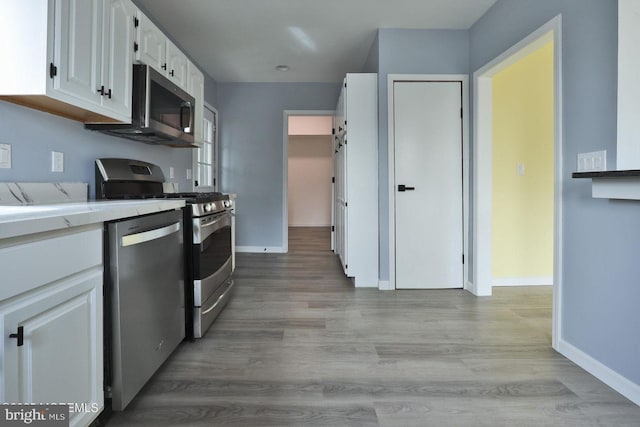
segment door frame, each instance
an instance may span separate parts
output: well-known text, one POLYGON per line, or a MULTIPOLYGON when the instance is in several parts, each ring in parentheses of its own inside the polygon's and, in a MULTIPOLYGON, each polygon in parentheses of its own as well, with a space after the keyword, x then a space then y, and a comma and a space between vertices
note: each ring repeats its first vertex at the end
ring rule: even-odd
POLYGON ((462 82, 462 106, 463 110, 462 125, 462 161, 463 177, 462 181, 463 187, 462 199, 463 211, 463 253, 464 259, 462 288, 467 289, 468 278, 469 216, 469 184, 470 180, 469 167, 469 89, 468 85, 469 77, 465 74, 389 74, 387 78, 388 90, 388 157, 389 225, 389 289, 396 289, 396 279, 395 275, 396 269, 395 260, 396 256, 395 227, 395 188, 396 184, 395 173, 395 146, 393 114, 394 110, 394 82, 462 82))
MULTIPOLYGON (((215 191, 219 191, 220 184, 219 181, 219 142, 218 144, 219 136, 219 131, 218 127, 219 117, 218 110, 209 103, 205 101, 204 104, 204 108, 214 112, 214 123, 215 129, 213 145, 213 151, 215 172, 213 177, 214 187, 215 191)), ((199 178, 196 174, 197 170, 198 151, 201 147, 192 150, 192 159, 191 166, 192 168, 191 191, 196 191, 195 181, 199 178)))
POLYGON ((531 53, 552 39, 554 44, 554 237, 553 307, 552 320, 552 347, 557 350, 561 335, 562 267, 562 216, 563 166, 562 145, 563 139, 562 104, 562 16, 558 15, 473 73, 474 103, 473 138, 474 143, 473 224, 474 259, 470 291, 477 296, 488 296, 492 294, 492 145, 493 134, 492 93, 492 79, 494 75, 531 53))
POLYGON ((282 238, 282 253, 288 253, 288 135, 288 118, 291 116, 335 116, 335 110, 283 110, 283 143, 282 147, 283 155, 283 179, 282 183, 283 193, 283 220, 282 225, 283 229, 282 238))

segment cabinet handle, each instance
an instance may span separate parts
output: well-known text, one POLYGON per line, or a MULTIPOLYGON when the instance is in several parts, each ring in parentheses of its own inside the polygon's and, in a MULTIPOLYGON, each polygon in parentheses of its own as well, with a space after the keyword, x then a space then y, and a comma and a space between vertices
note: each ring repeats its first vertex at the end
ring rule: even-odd
POLYGON ((9 335, 9 338, 16 338, 17 340, 17 345, 18 347, 23 346, 24 340, 24 335, 23 326, 19 326, 17 329, 17 333, 13 333, 9 335))
POLYGON ((109 89, 107 95, 110 100, 112 97, 112 91, 113 90, 109 89))
POLYGON ((165 63, 160 67, 164 70, 167 70, 167 64, 165 63))
POLYGON ((105 94, 105 90, 104 86, 101 86, 98 90, 97 88, 97 93, 98 93, 102 96, 106 95, 105 94))
POLYGON ((172 76, 174 76, 174 70, 171 70, 169 74, 172 76))

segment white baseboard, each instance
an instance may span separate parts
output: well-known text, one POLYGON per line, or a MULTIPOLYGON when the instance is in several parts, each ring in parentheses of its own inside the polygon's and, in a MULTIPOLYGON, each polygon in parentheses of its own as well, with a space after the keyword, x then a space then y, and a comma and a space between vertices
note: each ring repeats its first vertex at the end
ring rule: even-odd
POLYGON ((624 377, 569 343, 561 339, 558 344, 559 352, 573 362, 636 404, 640 406, 640 385, 637 384, 624 377))
POLYGON ((384 281, 379 281, 378 285, 378 289, 381 290, 395 290, 391 285, 390 281, 388 280, 384 281))
POLYGON ((463 289, 471 293, 474 293, 475 288, 474 285, 470 281, 466 281, 464 284, 463 289))
POLYGON ((236 246, 234 250, 238 253, 285 253, 284 248, 282 247, 274 247, 252 246, 236 246))
POLYGON ((493 278, 492 282, 492 286, 499 286, 503 287, 512 286, 552 286, 553 282, 553 276, 541 276, 539 277, 507 277, 493 278))
POLYGON ((484 296, 491 296, 492 294, 492 287, 489 288, 488 293, 483 293, 479 291, 477 287, 473 282, 467 281, 465 284, 463 289, 467 290, 469 292, 475 296, 479 297, 484 296))
POLYGON ((378 288, 378 282, 376 281, 364 282, 359 282, 355 279, 353 280, 355 288, 378 288))

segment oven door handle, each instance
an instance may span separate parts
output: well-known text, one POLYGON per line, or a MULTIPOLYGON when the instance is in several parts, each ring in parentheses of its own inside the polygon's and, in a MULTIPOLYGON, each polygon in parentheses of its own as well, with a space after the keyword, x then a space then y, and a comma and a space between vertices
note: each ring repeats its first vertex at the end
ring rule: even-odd
POLYGON ((213 226, 223 220, 224 220, 227 215, 226 213, 225 213, 216 218, 210 222, 200 226, 201 229, 205 229, 213 226))
POLYGON ((197 244, 201 243, 205 240, 212 234, 223 227, 216 227, 220 222, 228 221, 228 226, 232 225, 231 224, 231 219, 228 213, 225 212, 214 219, 210 222, 203 224, 201 220, 194 220, 194 226, 193 241, 197 244))
POLYGON ((165 237, 177 232, 181 229, 180 222, 176 222, 176 223, 163 227, 146 231, 144 232, 123 236, 121 240, 121 246, 124 247, 131 246, 154 240, 165 237))
POLYGON ((233 287, 234 286, 234 282, 233 280, 229 282, 226 284, 227 287, 222 294, 221 294, 213 305, 204 311, 203 310, 202 315, 205 315, 212 311, 217 307, 220 302, 228 293, 233 287))

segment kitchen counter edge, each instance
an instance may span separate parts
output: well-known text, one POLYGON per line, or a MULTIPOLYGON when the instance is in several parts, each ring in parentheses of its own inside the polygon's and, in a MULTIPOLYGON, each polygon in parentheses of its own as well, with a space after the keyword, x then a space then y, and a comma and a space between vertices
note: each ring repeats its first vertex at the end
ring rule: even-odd
POLYGON ((32 205, 0 206, 0 239, 13 238, 38 233, 59 230, 111 221, 182 208, 186 205, 184 200, 168 199, 154 199, 148 200, 92 201, 77 203, 67 203, 32 205))

